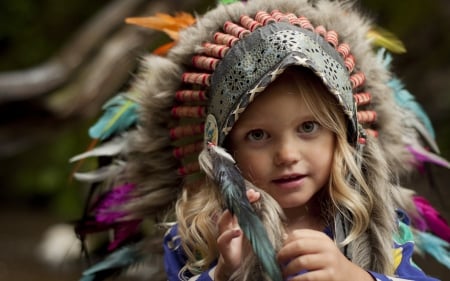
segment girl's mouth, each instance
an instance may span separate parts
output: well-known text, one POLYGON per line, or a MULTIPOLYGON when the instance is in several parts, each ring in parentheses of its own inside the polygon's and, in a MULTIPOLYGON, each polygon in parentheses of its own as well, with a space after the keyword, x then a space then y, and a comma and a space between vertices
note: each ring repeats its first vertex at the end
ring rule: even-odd
POLYGON ((286 189, 296 188, 299 187, 302 181, 305 177, 305 175, 295 174, 291 175, 283 176, 282 177, 272 180, 272 182, 278 186, 278 187, 286 189))

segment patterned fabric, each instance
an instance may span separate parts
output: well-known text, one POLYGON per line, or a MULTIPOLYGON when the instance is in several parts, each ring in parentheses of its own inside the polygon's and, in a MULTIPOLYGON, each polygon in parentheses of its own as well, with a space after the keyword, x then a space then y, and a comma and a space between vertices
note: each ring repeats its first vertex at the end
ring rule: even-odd
MULTIPOLYGON (((398 233, 393 239, 394 246, 393 248, 395 276, 389 276, 375 272, 367 271, 378 281, 440 281, 426 275, 412 260, 414 249, 414 244, 413 235, 408 224, 410 220, 401 212, 399 212, 398 233)), ((208 270, 197 275, 192 274, 188 272, 181 274, 181 269, 185 264, 187 259, 181 246, 181 241, 178 235, 177 224, 166 233, 164 240, 164 259, 167 276, 169 281, 187 280, 212 281, 216 263, 212 264, 208 270)), ((323 231, 332 238, 332 235, 328 228, 323 231)))

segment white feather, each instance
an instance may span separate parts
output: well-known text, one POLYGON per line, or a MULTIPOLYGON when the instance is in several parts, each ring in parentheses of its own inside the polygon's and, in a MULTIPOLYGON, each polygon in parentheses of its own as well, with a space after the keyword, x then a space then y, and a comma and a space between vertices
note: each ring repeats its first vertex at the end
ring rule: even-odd
POLYGON ((110 165, 102 167, 96 170, 90 172, 80 173, 75 173, 74 175, 75 179, 79 180, 79 181, 91 183, 104 181, 115 176, 121 172, 123 170, 124 166, 124 162, 120 161, 116 161, 116 162, 110 165))
POLYGON ((71 163, 74 162, 84 159, 92 157, 107 156, 114 156, 119 154, 124 151, 124 150, 126 143, 126 138, 125 136, 121 136, 115 138, 108 142, 106 142, 100 146, 91 150, 75 156, 73 157, 69 160, 71 163))

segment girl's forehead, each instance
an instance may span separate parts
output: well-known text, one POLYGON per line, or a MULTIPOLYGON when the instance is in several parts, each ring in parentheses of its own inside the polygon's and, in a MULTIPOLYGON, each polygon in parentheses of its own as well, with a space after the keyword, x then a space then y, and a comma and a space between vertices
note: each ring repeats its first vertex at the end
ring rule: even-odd
POLYGON ((239 124, 252 125, 276 124, 282 116, 289 115, 290 119, 294 120, 298 120, 306 118, 310 118, 312 114, 306 105, 304 99, 295 84, 291 82, 283 83, 285 81, 280 81, 267 89, 251 102, 244 112, 239 117, 235 125, 238 126, 239 124))

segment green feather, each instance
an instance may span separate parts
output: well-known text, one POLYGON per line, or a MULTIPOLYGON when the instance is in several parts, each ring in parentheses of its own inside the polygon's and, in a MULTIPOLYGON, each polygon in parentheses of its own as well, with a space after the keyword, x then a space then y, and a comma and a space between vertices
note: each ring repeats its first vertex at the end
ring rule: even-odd
POLYGON ((400 39, 396 37, 396 35, 386 30, 379 27, 374 27, 370 30, 369 30, 366 36, 370 39, 371 39, 373 45, 378 47, 382 47, 392 52, 393 53, 401 54, 406 52, 406 49, 403 43, 400 39))
POLYGON ((220 5, 221 4, 225 4, 226 5, 230 4, 241 1, 239 0, 219 0, 220 5))

